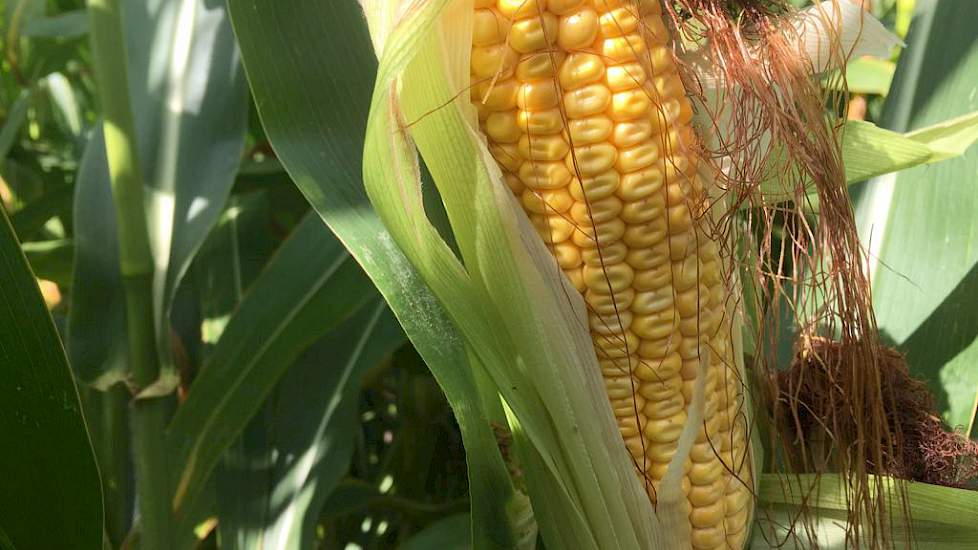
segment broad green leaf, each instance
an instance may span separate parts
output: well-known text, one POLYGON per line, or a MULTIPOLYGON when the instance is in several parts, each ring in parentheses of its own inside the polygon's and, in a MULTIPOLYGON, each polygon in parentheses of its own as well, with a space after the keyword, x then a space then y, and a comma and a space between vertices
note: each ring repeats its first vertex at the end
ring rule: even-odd
MULTIPOLYGON (((868 57, 863 57, 851 61, 846 68, 846 83, 848 92, 854 94, 876 95, 887 96, 895 69, 895 64, 890 61, 868 57)), ((837 73, 827 77, 830 86, 837 89, 842 89, 842 81, 837 73)))
POLYGON ((472 496, 473 545, 478 548, 509 548, 513 546, 505 508, 514 493, 471 371, 462 342, 443 309, 381 223, 366 196, 361 179, 362 152, 368 108, 376 66, 360 8, 355 0, 332 1, 329 9, 301 0, 230 0, 229 5, 248 77, 264 127, 281 162, 311 204, 370 276, 443 389, 459 423, 466 451, 470 492, 472 496))
POLYGON ((44 226, 52 217, 60 215, 69 211, 72 205, 73 189, 71 185, 64 185, 60 187, 49 190, 40 198, 31 202, 11 215, 10 220, 19 237, 23 240, 28 240, 44 226))
MULTIPOLYGON (((177 380, 170 357, 168 313, 174 293, 195 252, 219 216, 235 176, 242 152, 247 109, 245 84, 233 36, 224 7, 204 0, 167 0, 151 3, 128 2, 123 6, 129 83, 143 178, 147 185, 149 231, 155 257, 154 308, 163 367, 159 386, 148 390, 146 395, 168 391, 177 380)), ((99 283, 112 277, 92 264, 109 265, 85 256, 109 253, 80 246, 75 281, 81 303, 99 303, 99 295, 114 293, 99 283)), ((76 209, 75 232, 98 234, 97 246, 106 250, 115 246, 115 230, 111 227, 111 204, 96 203, 92 209, 76 209)), ((121 364, 112 361, 113 344, 98 347, 109 352, 95 353, 76 367, 84 380, 102 387, 119 380, 121 364)), ((76 326, 98 327, 102 321, 103 309, 84 307, 72 314, 76 326)), ((79 185, 78 200, 89 201, 81 195, 100 185, 108 187, 103 165, 88 168, 95 181, 88 185, 79 185)), ((104 154, 92 153, 85 160, 103 162, 104 154)), ((111 339, 118 331, 95 338, 111 339)))
MULTIPOLYGON (((933 166, 917 168, 873 180, 855 192, 860 235, 869 252, 874 303, 879 327, 884 337, 906 354, 913 375, 927 380, 946 422, 967 432, 973 424, 978 391, 978 310, 970 306, 978 292, 978 157, 978 148, 973 147, 959 157, 933 166)), ((974 76, 978 71, 978 47, 970 19, 960 15, 974 9, 971 0, 920 1, 881 124, 899 133, 926 127, 906 137, 926 141, 942 156, 960 151, 978 132, 964 121, 973 120, 978 106, 974 76), (947 119, 962 122, 945 126, 947 119)))
MULTIPOLYGON (((884 129, 867 122, 848 121, 843 138, 843 150, 847 181, 856 183, 873 177, 917 166, 944 161, 963 155, 978 139, 978 110, 905 134, 884 129)), ((900 101, 896 98, 890 101, 900 101)))
POLYGON ((231 317, 243 298, 246 290, 250 287, 274 252, 276 244, 271 228, 272 218, 267 194, 262 190, 232 195, 218 223, 211 232, 196 257, 187 281, 197 295, 195 299, 199 305, 200 339, 203 345, 199 353, 201 363, 208 358, 231 317))
POLYGON ((66 346, 72 367, 79 379, 102 389, 124 379, 126 371, 126 356, 127 352, 124 297, 119 267, 115 213, 112 200, 102 128, 100 123, 90 136, 77 173, 74 191, 74 225, 75 257, 72 277, 66 346))
POLYGON ((404 342, 403 333, 383 301, 377 300, 367 306, 316 344, 288 370, 239 444, 229 450, 227 465, 218 477, 221 540, 235 548, 274 549, 302 549, 314 546, 316 525, 323 502, 348 469, 358 422, 358 397, 360 381, 365 372, 404 342))
POLYGON ((165 0, 151 3, 129 2, 124 7, 130 88, 138 138, 140 163, 149 193, 147 218, 157 267, 154 279, 154 305, 163 364, 160 385, 155 391, 166 392, 175 381, 175 373, 169 360, 169 327, 166 319, 176 288, 197 250, 220 214, 235 176, 242 154, 247 115, 246 85, 227 12, 223 4, 209 0, 165 0))
MULTIPOLYGON (((846 540, 845 525, 848 506, 843 482, 837 474, 824 474, 820 477, 808 474, 786 479, 774 474, 762 474, 758 497, 757 525, 750 548, 759 550, 770 548, 812 548, 812 542, 797 522, 802 501, 814 523, 820 549, 839 550, 851 547, 851 541, 846 540), (791 535, 785 529, 796 524, 795 532, 791 535)), ((902 519, 901 511, 904 497, 911 513, 909 523, 894 520, 890 534, 896 548, 909 548, 904 542, 911 536, 916 549, 950 550, 968 547, 978 540, 978 528, 972 514, 962 512, 978 509, 978 492, 919 483, 905 483, 902 488, 891 478, 874 478, 873 482, 884 484, 885 503, 889 508, 894 519, 902 519)))
MULTIPOLYGON (((363 305, 373 294, 370 282, 315 215, 308 215, 279 250, 250 289, 228 323, 168 429, 176 491, 173 504, 177 511, 190 507, 224 451, 244 429, 285 371, 303 350, 363 305)), ((180 530, 191 528, 181 516, 180 530)))
POLYGON ((470 542, 470 524, 471 520, 467 512, 446 517, 430 525, 410 538, 403 544, 399 546, 399 550, 428 550, 438 548, 462 550, 473 548, 470 542))
POLYGON ((106 540, 115 548, 119 548, 130 530, 135 506, 135 493, 129 422, 129 409, 132 396, 128 388, 122 385, 117 385, 104 392, 83 385, 79 389, 102 481, 105 511, 105 528, 106 540))
POLYGON ((79 106, 77 97, 70 81, 61 72, 54 72, 45 77, 45 83, 52 102, 60 114, 64 123, 73 136, 80 136, 82 129, 82 118, 83 114, 79 106))
POLYGON ((43 279, 51 280, 62 286, 69 286, 72 271, 74 248, 73 243, 69 238, 51 241, 39 241, 22 244, 22 249, 36 276, 43 279))
MULTIPOLYGON (((871 178, 911 168, 940 162, 963 156, 978 140, 978 110, 964 115, 939 122, 912 132, 902 133, 879 127, 872 123, 861 121, 847 121, 842 133, 842 152, 847 183, 851 185, 863 182, 871 178)), ((786 190, 779 179, 770 179, 761 184, 760 191, 768 201, 795 200, 795 190, 786 190)), ((808 199, 813 208, 817 207, 818 195, 812 191, 808 191, 808 199)), ((743 207, 748 207, 752 204, 747 201, 743 207)))
POLYGON ((65 12, 50 16, 34 18, 27 23, 21 33, 25 36, 36 38, 70 39, 82 36, 88 32, 88 14, 85 8, 65 12))
POLYGON ((17 98, 6 114, 6 116, 0 129, 0 167, 4 166, 4 161, 13 146, 26 119, 31 97, 30 89, 26 89, 21 91, 17 98))
POLYGON ((0 364, 4 367, 0 380, 0 400, 3 404, 0 425, 0 469, 0 529, 14 548, 62 548, 97 549, 101 547, 103 518, 101 483, 74 382, 57 332, 5 214, 0 207, 0 364))
MULTIPOLYGON (((174 310, 171 316, 176 330, 182 325, 183 341, 188 343, 187 350, 192 362, 198 365, 205 361, 217 342, 232 313, 238 305, 246 289, 256 278, 274 250, 275 240, 270 231, 271 216, 267 193, 258 191, 231 195, 221 217, 198 252, 183 285, 174 302, 174 310)), ((180 510, 182 524, 177 530, 178 541, 173 544, 177 548, 194 548, 197 544, 198 530, 215 516, 220 498, 230 498, 237 493, 224 494, 219 492, 213 475, 190 504, 192 508, 180 510), (189 527, 196 526, 192 532, 189 527)))

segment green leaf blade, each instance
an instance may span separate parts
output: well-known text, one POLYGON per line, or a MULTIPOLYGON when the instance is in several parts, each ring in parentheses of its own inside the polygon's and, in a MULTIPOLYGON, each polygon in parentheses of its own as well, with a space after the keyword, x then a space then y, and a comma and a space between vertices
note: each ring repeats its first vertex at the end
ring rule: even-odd
POLYGON ((863 242, 869 247, 876 318, 884 337, 906 354, 912 373, 928 382, 946 423, 967 433, 972 428, 978 395, 978 312, 970 305, 978 291, 978 198, 975 181, 978 176, 978 148, 962 149, 962 144, 975 139, 977 130, 970 126, 978 109, 978 96, 974 92, 974 75, 978 70, 978 47, 970 20, 959 16, 974 7, 968 0, 920 1, 884 114, 883 125, 897 132, 934 125, 938 126, 907 135, 908 139, 928 140, 946 154, 965 150, 962 156, 936 165, 917 168, 874 180, 856 193, 857 217, 863 242))
POLYGON ((0 472, 0 529, 15 549, 68 547, 93 550, 101 547, 103 514, 101 483, 73 379, 59 337, 5 214, 0 207, 0 361, 5 373, 0 379, 0 400, 4 403, 0 417, 0 472))

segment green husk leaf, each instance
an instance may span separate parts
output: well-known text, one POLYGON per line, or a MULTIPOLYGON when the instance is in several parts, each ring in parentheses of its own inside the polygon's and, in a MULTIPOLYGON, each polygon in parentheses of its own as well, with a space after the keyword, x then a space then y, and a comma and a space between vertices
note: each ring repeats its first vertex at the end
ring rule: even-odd
MULTIPOLYGON (((849 547, 850 541, 846 541, 844 527, 848 505, 843 480, 836 474, 804 474, 787 478, 774 474, 762 474, 758 497, 759 510, 756 529, 750 548, 759 550, 776 547, 795 548, 811 548, 813 543, 801 529, 791 535, 785 530, 804 503, 815 520, 815 531, 820 549, 841 550, 849 547), (787 545, 777 546, 786 540, 787 545)), ((894 521, 891 534, 896 548, 904 548, 903 540, 910 533, 917 548, 948 550, 967 547, 978 539, 978 526, 971 514, 964 512, 978 509, 978 492, 919 483, 909 483, 887 478, 870 478, 874 484, 884 483, 886 499, 885 505, 891 510, 894 521), (899 513, 905 497, 911 513, 908 525, 899 513)))

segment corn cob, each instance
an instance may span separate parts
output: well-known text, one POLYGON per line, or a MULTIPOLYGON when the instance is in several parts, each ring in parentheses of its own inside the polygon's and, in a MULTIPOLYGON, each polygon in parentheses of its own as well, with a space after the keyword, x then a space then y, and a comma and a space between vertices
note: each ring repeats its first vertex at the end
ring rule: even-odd
POLYGON ((570 281, 583 295, 589 311, 590 329, 611 404, 627 448, 653 499, 687 419, 701 353, 709 347, 703 426, 687 460, 684 481, 693 548, 742 548, 752 507, 746 421, 737 413, 743 405, 742 381, 734 367, 728 300, 719 245, 696 222, 704 213, 705 193, 693 151, 692 110, 669 45, 669 35, 658 0, 475 0, 471 63, 471 98, 479 113, 480 125, 508 184, 570 281))

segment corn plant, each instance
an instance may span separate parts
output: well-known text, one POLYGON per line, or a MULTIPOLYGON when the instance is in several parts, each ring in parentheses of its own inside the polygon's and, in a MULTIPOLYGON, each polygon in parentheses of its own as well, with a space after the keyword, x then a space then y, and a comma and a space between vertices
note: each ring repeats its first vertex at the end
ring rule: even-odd
POLYGON ((969 1, 605 0, 255 0, 65 1, 5 0, 3 8, 0 266, 0 438, 0 548, 836 548, 969 547, 978 537, 968 511, 978 508, 978 443, 971 440, 975 415, 974 320, 970 240, 978 117, 969 1))

